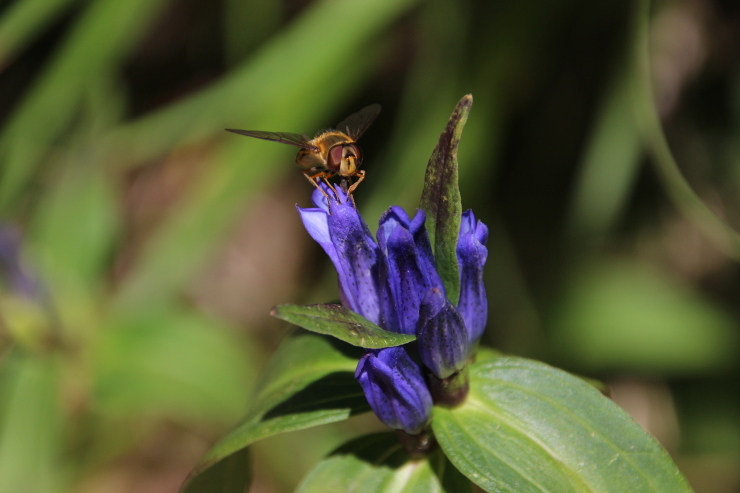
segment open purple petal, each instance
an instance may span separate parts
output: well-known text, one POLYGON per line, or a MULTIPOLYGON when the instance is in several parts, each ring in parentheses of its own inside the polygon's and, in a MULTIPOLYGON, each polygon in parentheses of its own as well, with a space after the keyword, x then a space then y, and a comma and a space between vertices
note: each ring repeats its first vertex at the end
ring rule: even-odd
MULTIPOLYGON (((317 208, 297 208, 309 234, 321 245, 332 261, 337 271, 342 302, 347 307, 375 323, 380 323, 380 309, 377 283, 378 275, 378 248, 371 235, 367 226, 359 215, 351 201, 347 201, 346 195, 339 191, 339 202, 333 199, 327 205, 327 198, 317 189, 312 197, 317 208)), ((334 197, 334 192, 324 187, 330 197, 334 197)))
POLYGON ((328 214, 320 208, 303 208, 296 206, 305 228, 309 234, 315 241, 321 245, 333 261, 336 256, 336 250, 331 241, 331 237, 328 222, 328 214))
POLYGON ((380 323, 380 308, 377 282, 378 276, 378 247, 367 232, 367 227, 353 206, 332 203, 328 221, 332 242, 338 254, 338 258, 335 264, 337 271, 344 273, 340 277, 340 284, 351 309, 374 323, 380 323))

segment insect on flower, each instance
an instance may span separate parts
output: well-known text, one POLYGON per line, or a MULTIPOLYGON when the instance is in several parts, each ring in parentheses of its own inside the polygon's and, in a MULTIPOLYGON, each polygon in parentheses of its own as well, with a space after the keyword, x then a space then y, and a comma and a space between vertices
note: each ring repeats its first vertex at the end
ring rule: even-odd
POLYGON ((342 177, 344 189, 350 196, 365 176, 365 171, 360 169, 363 157, 361 149, 356 142, 377 117, 381 109, 380 105, 374 104, 364 108, 341 121, 334 130, 323 131, 311 140, 304 134, 230 129, 226 130, 237 134, 296 146, 301 148, 296 157, 296 163, 302 168, 305 177, 328 198, 326 192, 318 185, 322 178, 336 195, 336 191, 328 180, 335 175, 342 177), (346 183, 351 176, 358 178, 347 190, 346 183))

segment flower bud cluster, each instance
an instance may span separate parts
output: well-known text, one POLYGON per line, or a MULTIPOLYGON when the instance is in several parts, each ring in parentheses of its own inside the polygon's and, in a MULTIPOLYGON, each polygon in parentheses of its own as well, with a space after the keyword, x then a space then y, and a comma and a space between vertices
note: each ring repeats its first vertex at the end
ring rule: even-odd
MULTIPOLYGON (((435 261, 425 226, 426 213, 419 209, 412 219, 399 207, 392 207, 381 216, 376 242, 351 200, 338 189, 337 194, 325 187, 326 195, 314 190, 313 199, 316 208, 298 208, 306 229, 328 254, 337 270, 342 304, 388 331, 416 335, 417 341, 403 346, 369 350, 359 361, 355 374, 372 409, 381 421, 390 427, 414 435, 422 432, 428 423, 433 403, 451 401, 434 393, 434 389, 448 388, 445 383, 459 375, 464 375, 471 345, 480 339, 486 324, 487 314, 486 292, 483 283, 483 269, 487 256, 487 227, 475 218, 471 210, 462 214, 457 250, 460 284, 460 300, 448 300, 444 286, 435 266, 435 261)), ((466 383, 451 387, 467 389, 466 383)))

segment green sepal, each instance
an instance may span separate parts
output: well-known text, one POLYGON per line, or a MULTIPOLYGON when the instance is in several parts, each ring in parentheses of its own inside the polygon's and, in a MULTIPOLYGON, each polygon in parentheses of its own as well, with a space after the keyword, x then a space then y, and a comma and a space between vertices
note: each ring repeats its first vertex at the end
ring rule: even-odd
POLYGON ((387 331, 354 312, 338 304, 293 305, 288 304, 276 306, 272 309, 271 315, 301 327, 310 331, 331 336, 357 347, 377 349, 402 345, 417 339, 414 335, 408 335, 387 331))
POLYGON ((344 445, 320 462, 303 481, 296 493, 342 493, 350 491, 354 493, 379 493, 383 492, 404 493, 418 492, 455 493, 471 492, 472 488, 471 482, 457 470, 438 449, 433 453, 422 458, 412 459, 402 446, 396 434, 392 432, 384 432, 357 438, 344 445))
POLYGON ((660 444, 619 407, 593 387, 579 378, 545 364, 521 358, 500 357, 471 365, 471 392, 463 405, 455 409, 435 408, 432 423, 435 436, 446 455, 460 471, 486 491, 493 492, 514 491, 522 493, 547 491, 553 493, 598 492, 669 492, 674 493, 691 492, 691 488, 660 444))
POLYGON ((339 421, 370 410, 361 388, 352 375, 362 352, 337 340, 313 334, 300 333, 285 340, 272 358, 258 389, 253 406, 245 420, 216 444, 192 471, 181 488, 181 493, 197 493, 210 480, 231 478, 231 483, 224 485, 225 489, 212 491, 244 491, 232 488, 246 487, 249 480, 246 447, 258 440, 280 433, 299 430, 339 421))
POLYGON ((459 296, 459 273, 456 249, 459 233, 462 210, 461 200, 458 183, 458 173, 457 152, 459 141, 473 101, 472 95, 468 94, 459 101, 452 114, 445 129, 442 133, 427 166, 423 191, 419 205, 426 213, 426 227, 434 253, 437 270, 445 286, 447 297, 453 304, 457 304, 459 296))

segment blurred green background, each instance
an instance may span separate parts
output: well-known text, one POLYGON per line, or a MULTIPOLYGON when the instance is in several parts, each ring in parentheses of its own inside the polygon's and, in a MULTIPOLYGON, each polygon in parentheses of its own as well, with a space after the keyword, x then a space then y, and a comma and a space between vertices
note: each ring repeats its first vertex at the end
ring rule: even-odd
MULTIPOLYGON (((698 493, 740 493, 740 376, 738 366, 740 223, 740 4, 731 0, 640 1, 326 0, 18 0, 0 4, 0 259, 4 272, 0 303, 0 492, 173 492, 208 447, 240 419, 265 360, 291 328, 267 315, 274 304, 324 302, 337 298, 335 277, 326 258, 303 230, 293 205, 308 206, 311 188, 294 168, 294 148, 225 133, 225 127, 313 134, 368 104, 381 103, 384 112, 362 139, 367 177, 355 197, 372 230, 383 210, 394 203, 413 211, 420 195, 425 165, 455 103, 468 92, 476 99, 459 150, 462 202, 491 227, 487 273, 490 319, 484 341, 504 351, 535 358, 609 383, 613 397, 666 446, 698 493)), ((276 437, 255 446, 255 492, 288 492, 321 455, 377 423, 366 416, 337 425, 276 437)))

